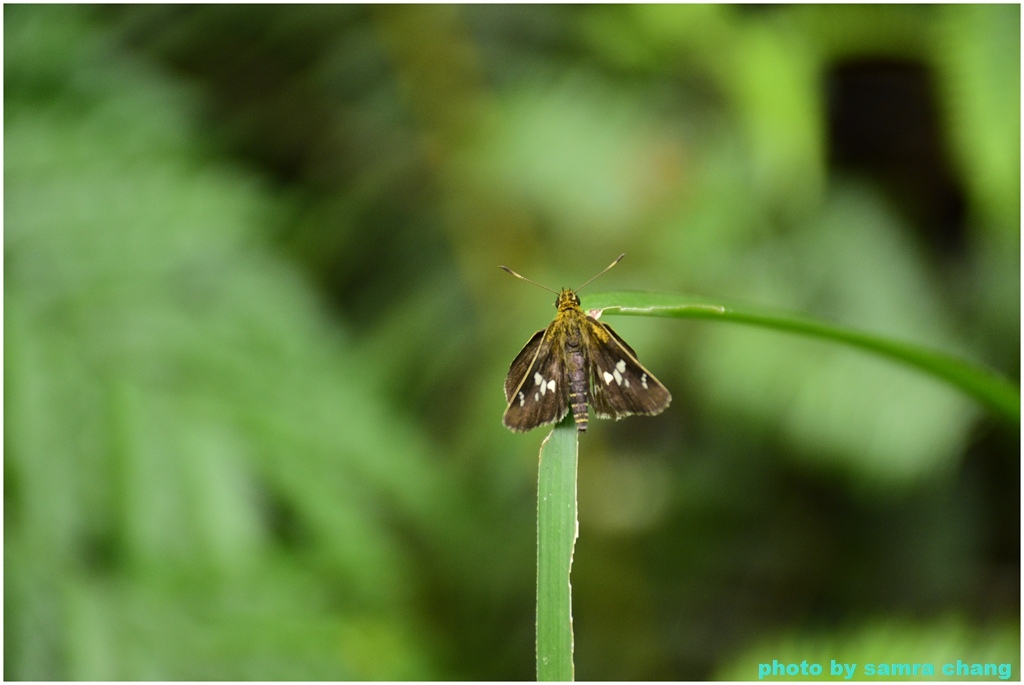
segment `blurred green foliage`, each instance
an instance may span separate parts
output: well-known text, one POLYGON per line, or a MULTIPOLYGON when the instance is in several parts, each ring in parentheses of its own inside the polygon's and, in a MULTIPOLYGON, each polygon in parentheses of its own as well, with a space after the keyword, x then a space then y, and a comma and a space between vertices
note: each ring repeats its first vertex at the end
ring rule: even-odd
MULTIPOLYGON (((500 274, 501 263, 552 287, 577 285, 622 251, 629 258, 593 286, 701 293, 777 306, 963 354, 1020 381, 1019 6, 314 6, 5 6, 5 482, 5 677, 9 679, 516 679, 533 677, 537 433, 513 436, 501 427, 503 373, 523 342, 551 318, 550 296, 500 274)), ((580 529, 573 574, 576 675, 583 679, 753 678, 764 651, 841 650, 846 660, 871 661, 895 630, 912 651, 954 660, 984 641, 1019 667, 1020 547, 1019 433, 937 383, 844 348, 736 327, 630 318, 614 324, 676 397, 662 417, 593 424, 580 446, 580 529)))

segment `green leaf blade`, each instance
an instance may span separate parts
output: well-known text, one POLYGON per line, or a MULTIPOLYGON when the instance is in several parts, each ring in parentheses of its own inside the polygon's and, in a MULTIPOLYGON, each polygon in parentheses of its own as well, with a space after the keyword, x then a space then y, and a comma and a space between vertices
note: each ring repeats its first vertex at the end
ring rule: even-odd
POLYGON ((952 385, 1011 422, 1020 423, 1020 389, 987 367, 917 344, 909 343, 851 329, 798 314, 767 308, 683 295, 643 292, 610 292, 592 294, 586 298, 585 309, 625 315, 712 319, 755 325, 807 336, 832 340, 910 365, 952 385))
POLYGON ((575 542, 578 530, 576 489, 578 448, 578 433, 571 413, 551 431, 541 447, 538 481, 538 579, 537 602, 537 677, 539 681, 572 681, 574 676, 570 573, 575 542))

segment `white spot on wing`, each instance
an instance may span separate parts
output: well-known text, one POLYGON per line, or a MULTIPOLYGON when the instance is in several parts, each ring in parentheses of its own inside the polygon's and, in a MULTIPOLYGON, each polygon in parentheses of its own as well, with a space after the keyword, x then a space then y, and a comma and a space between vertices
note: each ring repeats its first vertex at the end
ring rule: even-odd
MULTIPOLYGON (((621 385, 623 378, 618 368, 616 368, 613 374, 615 380, 618 385, 621 385)), ((620 364, 622 363, 620 360, 620 364)))
POLYGON ((535 385, 542 385, 544 381, 543 382, 543 378, 540 373, 535 373, 534 377, 535 385))
POLYGON ((610 384, 614 379, 613 375, 612 374, 607 372, 603 372, 603 377, 607 385, 611 385, 610 384))
POLYGON ((554 392, 555 390, 556 385, 555 380, 552 380, 548 381, 547 386, 548 390, 554 392))
POLYGON ((519 392, 519 403, 521 407, 524 406, 525 400, 525 396, 523 392, 519 392))
POLYGON ((626 369, 626 365, 625 361, 620 359, 617 363, 616 365, 616 369, 621 373, 625 373, 626 369))
POLYGON ((642 386, 644 389, 648 389, 647 377, 647 373, 643 373, 641 378, 641 382, 642 386))

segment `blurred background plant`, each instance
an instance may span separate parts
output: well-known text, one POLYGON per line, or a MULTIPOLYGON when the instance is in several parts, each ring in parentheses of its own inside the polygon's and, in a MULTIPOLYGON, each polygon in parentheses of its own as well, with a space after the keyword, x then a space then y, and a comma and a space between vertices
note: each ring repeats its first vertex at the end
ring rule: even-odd
MULTIPOLYGON (((698 293, 774 305, 963 354, 1020 381, 1019 6, 309 6, 6 6, 5 31, 5 677, 9 679, 528 679, 533 677, 536 453, 543 431, 514 436, 501 426, 503 374, 523 343, 552 317, 551 296, 501 274, 500 263, 553 287, 578 285, 621 251, 629 258, 594 286, 698 293)), ((580 529, 573 576, 577 677, 583 679, 754 678, 757 658, 842 649, 847 661, 900 659, 900 648, 949 660, 980 653, 1019 665, 1020 549, 1019 425, 1006 425, 937 382, 844 348, 741 327, 630 318, 613 322, 676 396, 662 417, 594 424, 581 444, 580 529)))

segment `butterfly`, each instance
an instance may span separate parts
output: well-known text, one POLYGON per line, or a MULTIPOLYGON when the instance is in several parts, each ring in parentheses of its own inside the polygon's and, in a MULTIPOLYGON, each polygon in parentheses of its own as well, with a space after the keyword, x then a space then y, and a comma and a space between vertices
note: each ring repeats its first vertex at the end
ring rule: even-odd
POLYGON ((607 325, 588 315, 581 308, 577 292, 617 264, 626 254, 622 254, 607 267, 578 288, 555 291, 524 277, 504 266, 499 267, 516 277, 557 294, 555 320, 531 338, 511 364, 504 386, 507 405, 503 418, 504 426, 515 432, 524 432, 541 425, 558 422, 571 410, 579 433, 588 428, 588 406, 593 408, 596 417, 618 419, 634 414, 657 415, 670 405, 672 395, 638 360, 635 351, 607 325))

